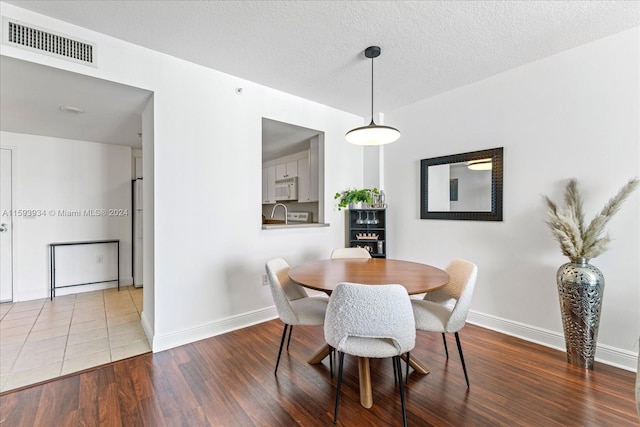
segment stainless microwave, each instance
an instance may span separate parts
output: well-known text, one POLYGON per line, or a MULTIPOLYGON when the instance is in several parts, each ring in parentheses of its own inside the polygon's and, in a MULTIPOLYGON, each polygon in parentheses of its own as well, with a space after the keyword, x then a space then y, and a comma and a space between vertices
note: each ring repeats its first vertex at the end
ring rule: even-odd
POLYGON ((275 197, 276 201, 289 200, 297 200, 298 196, 297 191, 297 177, 293 177, 295 178, 291 178, 275 181, 275 197))

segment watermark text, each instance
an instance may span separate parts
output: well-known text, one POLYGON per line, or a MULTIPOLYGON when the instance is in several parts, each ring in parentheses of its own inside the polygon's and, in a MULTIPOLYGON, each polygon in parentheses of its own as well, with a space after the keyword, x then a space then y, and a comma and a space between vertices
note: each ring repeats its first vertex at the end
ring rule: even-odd
POLYGON ((125 217, 129 216, 129 209, 105 209, 100 208, 96 209, 6 209, 1 211, 0 213, 2 217, 22 217, 26 218, 47 217, 125 217))

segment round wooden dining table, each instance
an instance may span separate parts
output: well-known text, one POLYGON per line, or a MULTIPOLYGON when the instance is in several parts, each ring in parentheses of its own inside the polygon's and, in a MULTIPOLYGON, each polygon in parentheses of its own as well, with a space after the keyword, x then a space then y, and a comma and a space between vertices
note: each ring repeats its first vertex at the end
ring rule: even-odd
MULTIPOLYGON (((324 292, 330 295, 339 282, 348 282, 374 285, 383 284, 399 284, 404 286, 410 295, 421 294, 441 288, 449 282, 449 275, 445 271, 429 265, 407 261, 381 258, 359 259, 348 258, 346 259, 327 259, 304 264, 290 268, 288 275, 292 281, 304 287, 324 292)), ((366 408, 370 408, 373 404, 369 359, 362 357, 358 359, 361 405, 366 408)), ((329 353, 329 348, 326 344, 309 359, 308 364, 319 364, 329 353)), ((411 355, 409 363, 416 372, 428 375, 429 371, 424 364, 411 355)))

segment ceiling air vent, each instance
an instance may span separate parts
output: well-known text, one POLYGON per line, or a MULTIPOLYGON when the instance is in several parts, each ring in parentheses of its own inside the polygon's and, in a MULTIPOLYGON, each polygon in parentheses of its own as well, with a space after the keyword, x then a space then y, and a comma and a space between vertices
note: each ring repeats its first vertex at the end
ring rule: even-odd
POLYGON ((3 22, 3 40, 4 44, 42 53, 56 57, 87 65, 95 66, 95 44, 89 42, 77 40, 63 35, 41 29, 11 20, 5 19, 3 22))

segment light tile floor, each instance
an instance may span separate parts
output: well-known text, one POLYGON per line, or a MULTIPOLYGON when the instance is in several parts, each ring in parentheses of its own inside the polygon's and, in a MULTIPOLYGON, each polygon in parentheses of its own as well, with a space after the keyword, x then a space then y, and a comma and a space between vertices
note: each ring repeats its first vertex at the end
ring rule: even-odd
POLYGON ((14 303, 0 304, 0 391, 5 391, 75 372, 103 364, 151 351, 150 346, 141 326, 140 315, 142 311, 142 288, 128 287, 110 289, 55 297, 53 301, 46 299, 14 303))

